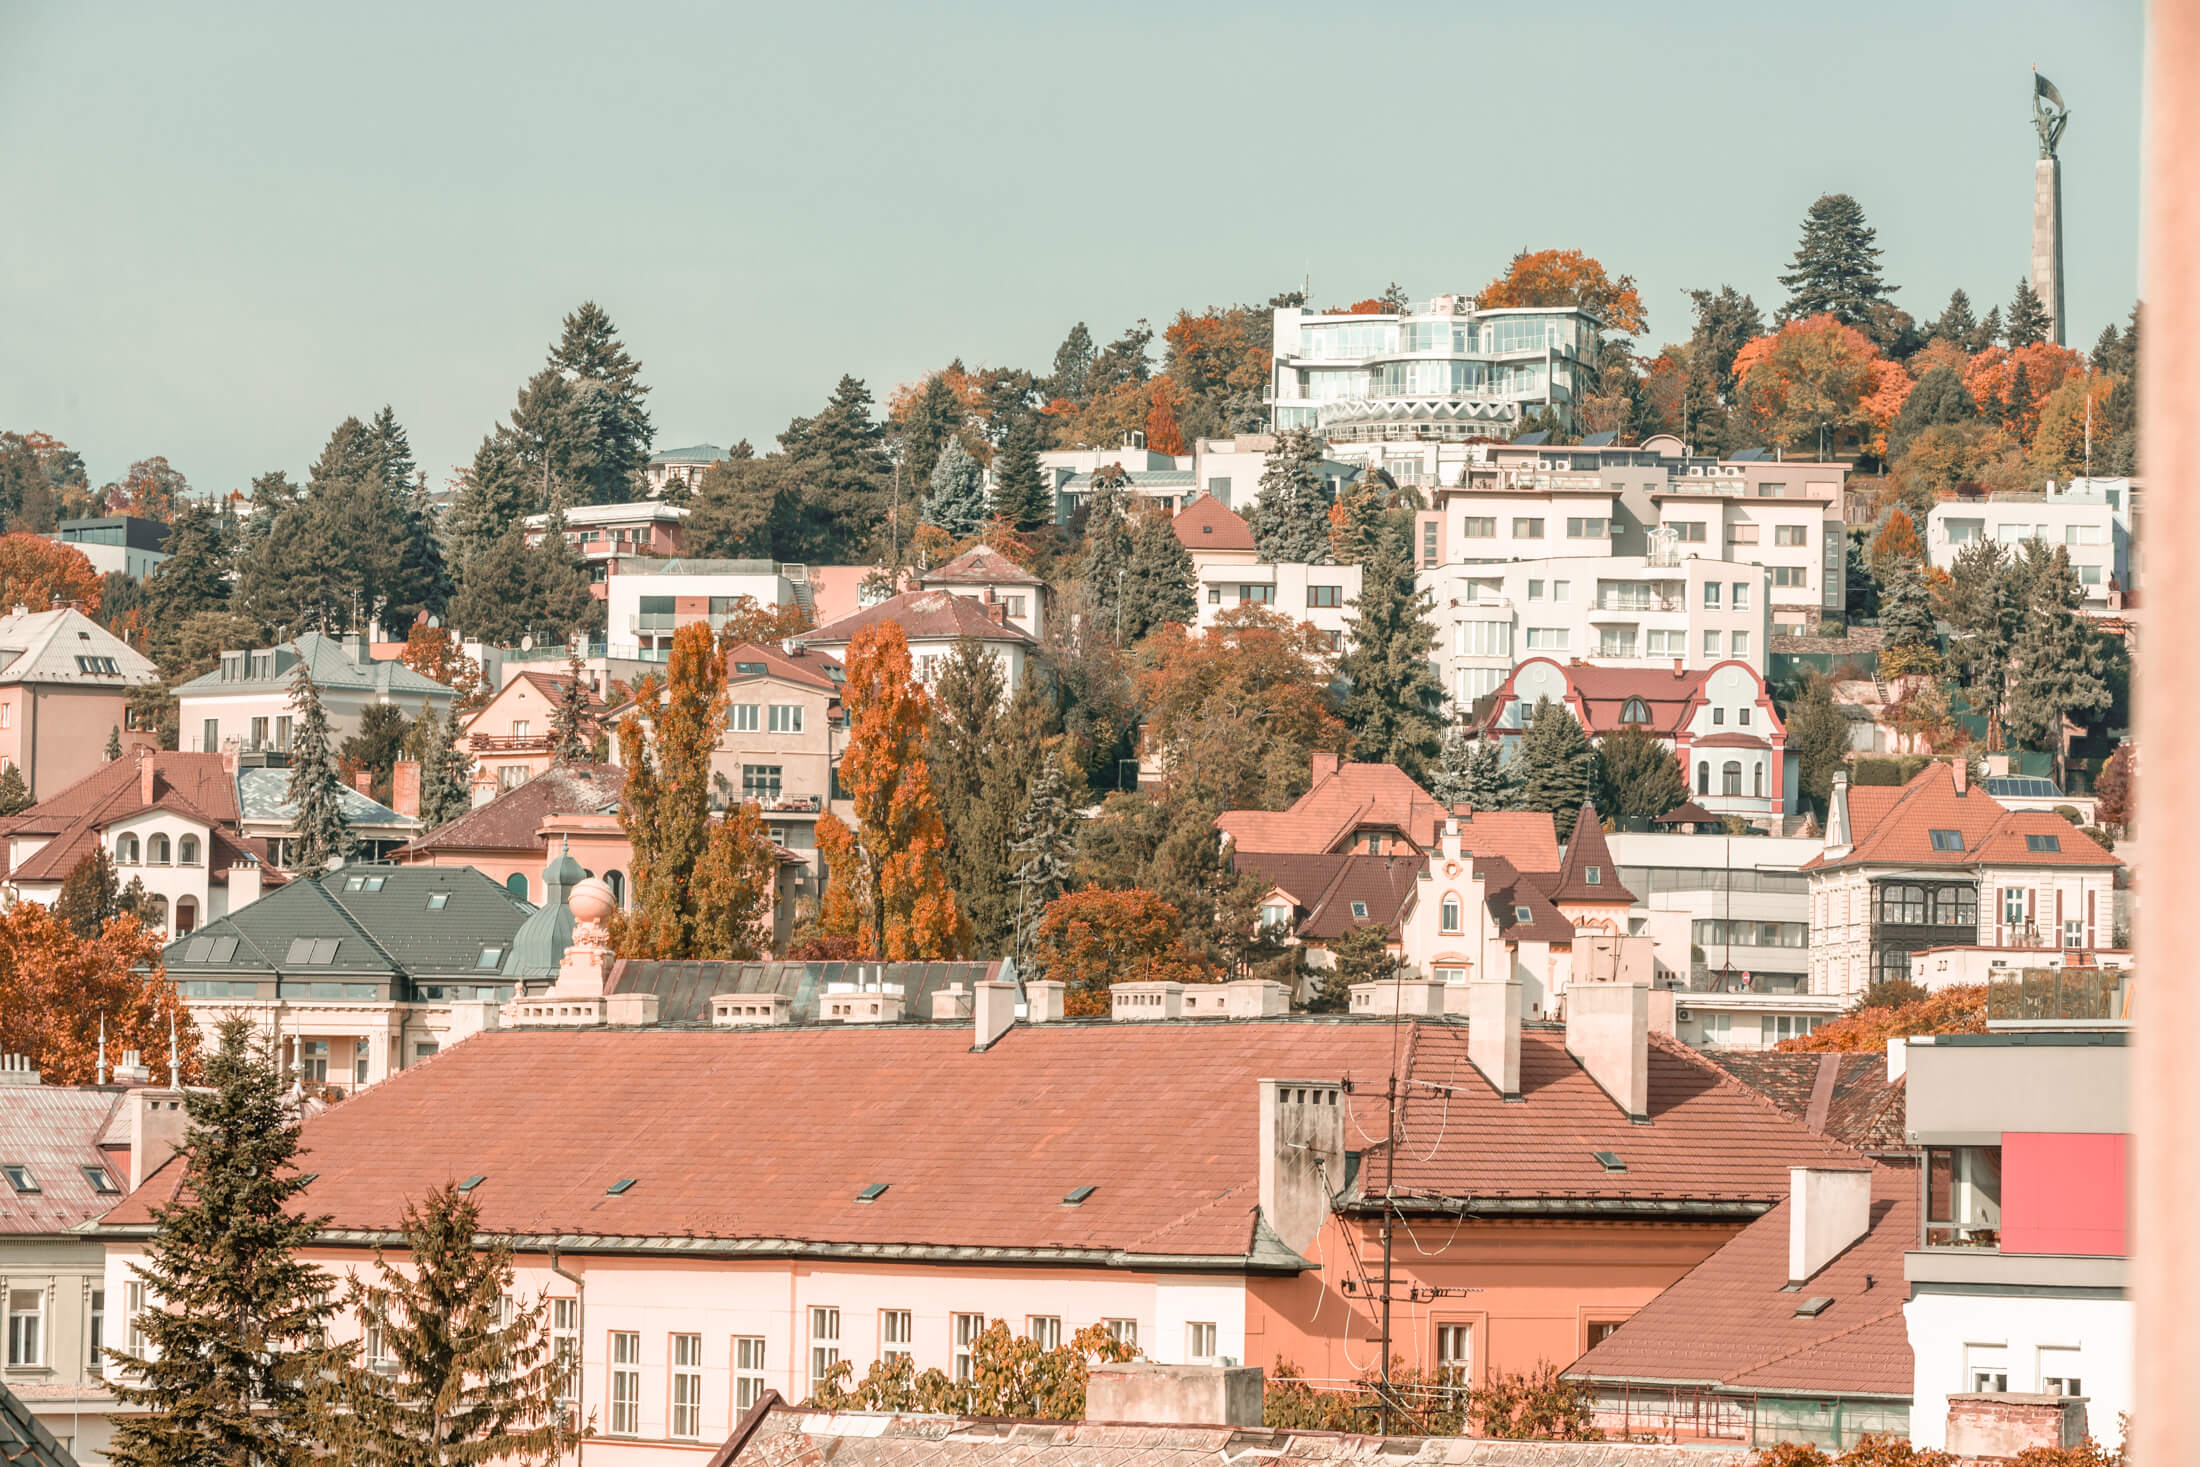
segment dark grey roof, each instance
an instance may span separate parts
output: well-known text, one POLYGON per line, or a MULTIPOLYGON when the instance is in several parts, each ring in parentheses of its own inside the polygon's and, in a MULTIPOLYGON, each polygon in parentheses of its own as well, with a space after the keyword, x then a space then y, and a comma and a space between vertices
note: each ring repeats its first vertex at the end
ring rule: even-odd
POLYGON ((1734 451, 1725 456, 1725 462, 1756 462, 1763 461, 1767 456, 1767 450, 1760 448, 1751 448, 1734 451))
POLYGON ((36 1418, 27 1405, 4 1385, 0 1385, 0 1463, 23 1467, 77 1467, 76 1460, 36 1418))
POLYGON ((1518 435, 1512 441, 1515 445, 1532 446, 1547 444, 1551 435, 1545 429, 1518 435))
POLYGON ((533 908, 475 868, 355 864, 299 878, 169 944, 163 951, 164 966, 179 979, 226 974, 295 978, 398 977, 425 979, 501 974, 510 960, 513 940, 533 908), (495 968, 479 966, 485 949, 498 949, 495 968), (316 943, 334 943, 333 949, 314 950, 316 943))
POLYGON ((780 993, 792 999, 791 1022, 814 1022, 818 1016, 818 1001, 829 983, 860 983, 902 986, 907 1018, 928 1022, 933 994, 960 981, 967 990, 976 982, 992 979, 1015 981, 1013 961, 905 963, 681 961, 628 959, 616 963, 608 991, 620 993, 651 992, 659 996, 659 1022, 709 1022, 709 999, 719 995, 780 993))
POLYGON ((455 696, 453 690, 418 673, 399 661, 357 661, 341 641, 310 630, 275 648, 274 674, 270 677, 225 679, 219 667, 178 687, 175 693, 201 695, 261 691, 289 691, 301 662, 312 680, 321 689, 372 692, 408 699, 455 696))
POLYGON ((1579 447, 1601 447, 1612 446, 1616 441, 1618 434, 1614 431, 1603 431, 1588 435, 1581 439, 1579 447))

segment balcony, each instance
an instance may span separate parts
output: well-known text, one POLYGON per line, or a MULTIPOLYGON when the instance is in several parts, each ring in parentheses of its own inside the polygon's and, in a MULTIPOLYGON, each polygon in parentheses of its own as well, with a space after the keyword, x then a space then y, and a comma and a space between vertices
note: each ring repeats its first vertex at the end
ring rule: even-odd
POLYGON ((1636 614, 1652 612, 1684 612, 1688 609, 1685 596, 1665 595, 1617 594, 1598 594, 1590 608, 1594 613, 1623 613, 1636 614))
POLYGON ((530 755, 551 753, 555 746, 555 735, 546 732, 539 734, 509 735, 470 735, 468 741, 470 753, 476 758, 487 755, 530 755))
POLYGON ((2114 1023, 2129 1019, 2132 973, 2122 970, 2070 966, 2059 968, 2036 968, 2005 976, 1989 975, 1987 990, 1987 1016, 1989 1023, 2024 1024, 2114 1023))

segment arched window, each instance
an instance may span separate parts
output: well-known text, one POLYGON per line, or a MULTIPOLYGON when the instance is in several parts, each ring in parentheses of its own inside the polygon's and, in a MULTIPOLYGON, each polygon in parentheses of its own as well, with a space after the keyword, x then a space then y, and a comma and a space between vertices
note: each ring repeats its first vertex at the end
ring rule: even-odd
POLYGON ((514 873, 506 878, 504 884, 508 891, 524 900, 529 898, 529 884, 528 879, 524 873, 514 873))
POLYGON ((170 864, 171 850, 169 838, 165 833, 154 833, 147 840, 147 864, 164 865, 170 864))
POLYGON ((622 910, 626 904, 626 882, 622 872, 615 870, 605 872, 603 878, 612 893, 616 906, 622 910))
POLYGON ((1623 707, 1620 720, 1622 724, 1644 724, 1650 721, 1649 713, 1646 703, 1640 697, 1629 697, 1623 707))
POLYGON ((197 900, 189 896, 179 897, 176 903, 174 932, 178 935, 190 933, 195 930, 199 920, 199 912, 197 900))
POLYGON ((1763 762, 1759 762, 1754 765, 1754 794, 1761 799, 1765 795, 1766 771, 1763 762))
POLYGON ((168 901, 165 896, 155 894, 150 899, 150 921, 152 926, 164 930, 168 927, 169 917, 168 901))
POLYGON ((118 837, 116 844, 116 860, 118 864, 127 865, 140 864, 140 850, 138 838, 135 834, 126 833, 118 837))
POLYGON ((1697 768, 1697 794, 1707 796, 1710 792, 1710 766, 1708 761, 1699 761, 1697 768))
POLYGON ((1728 796, 1740 796, 1742 792, 1742 768, 1739 761, 1729 760, 1724 763, 1722 770, 1722 794, 1728 796))
POLYGON ((1446 934, 1457 934, 1463 931, 1463 908, 1459 897, 1448 893, 1442 900, 1440 910, 1440 923, 1441 931, 1446 934))
POLYGON ((198 836, 187 834, 179 838, 177 852, 177 864, 187 866, 196 866, 200 864, 200 850, 198 836))

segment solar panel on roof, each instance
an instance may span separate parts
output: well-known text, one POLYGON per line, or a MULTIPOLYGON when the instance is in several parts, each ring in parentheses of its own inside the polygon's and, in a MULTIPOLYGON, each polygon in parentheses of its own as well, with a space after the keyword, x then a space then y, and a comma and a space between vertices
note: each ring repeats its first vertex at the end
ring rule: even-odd
POLYGON ((206 961, 213 963, 220 963, 228 961, 234 956, 239 940, 233 936, 224 936, 213 939, 213 945, 206 961))
POLYGON ((183 962, 195 964, 207 962, 213 945, 212 939, 203 937, 192 938, 186 945, 182 958, 183 962))
POLYGON ((1760 448, 1751 448, 1735 451, 1726 456, 1728 462, 1757 462, 1764 459, 1766 451, 1760 448))

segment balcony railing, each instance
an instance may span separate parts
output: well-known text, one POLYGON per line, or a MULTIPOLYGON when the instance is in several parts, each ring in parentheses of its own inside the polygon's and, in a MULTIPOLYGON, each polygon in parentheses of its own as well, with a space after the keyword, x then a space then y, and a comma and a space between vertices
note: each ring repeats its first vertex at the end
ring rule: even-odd
POLYGON ((555 736, 549 733, 518 735, 474 735, 469 738, 469 750, 475 756, 490 754, 537 754, 550 752, 555 744, 555 736))
POLYGON ((1681 612, 1687 610, 1685 597, 1674 596, 1602 594, 1596 597, 1592 605, 1593 610, 1601 612, 1681 612))
POLYGON ((2003 978, 1990 975, 1987 987, 1987 1017, 1990 1022, 2109 1022, 2129 1018, 2131 973, 2124 970, 2068 966, 2060 968, 2032 968, 2003 978))

